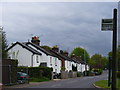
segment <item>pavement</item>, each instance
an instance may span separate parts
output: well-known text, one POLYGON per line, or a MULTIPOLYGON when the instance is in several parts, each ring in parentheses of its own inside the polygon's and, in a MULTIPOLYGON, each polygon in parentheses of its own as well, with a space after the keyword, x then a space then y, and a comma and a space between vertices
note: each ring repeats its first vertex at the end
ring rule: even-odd
POLYGON ((38 82, 29 82, 29 84, 27 83, 14 85, 12 86, 2 86, 2 84, 0 84, 0 89, 1 90, 1 88, 25 88, 38 85, 43 84, 50 82, 55 82, 60 80, 62 79, 54 79, 50 81, 38 82))

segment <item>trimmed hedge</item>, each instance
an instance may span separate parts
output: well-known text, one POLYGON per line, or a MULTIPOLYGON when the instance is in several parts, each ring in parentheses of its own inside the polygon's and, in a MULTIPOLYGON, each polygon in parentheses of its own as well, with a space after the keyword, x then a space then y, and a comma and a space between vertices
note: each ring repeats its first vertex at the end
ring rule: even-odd
POLYGON ((117 71, 117 78, 120 78, 120 71, 117 71))
POLYGON ((45 77, 51 80, 52 74, 53 69, 48 67, 38 66, 40 67, 26 67, 20 66, 22 67, 18 67, 18 72, 23 72, 28 73, 28 75, 32 78, 41 78, 45 77))
MULTIPOLYGON (((91 71, 86 71, 86 76, 89 76, 91 71)), ((85 70, 83 73, 84 77, 85 75, 85 70)))
POLYGON ((82 76, 82 72, 77 72, 77 77, 81 77, 82 76))

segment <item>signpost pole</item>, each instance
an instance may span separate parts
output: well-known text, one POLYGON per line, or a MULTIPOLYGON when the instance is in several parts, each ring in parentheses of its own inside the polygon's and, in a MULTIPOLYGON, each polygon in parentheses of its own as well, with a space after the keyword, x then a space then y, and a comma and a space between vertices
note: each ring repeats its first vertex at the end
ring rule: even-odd
POLYGON ((112 88, 111 86, 112 90, 116 90, 116 67, 117 69, 116 64, 116 58, 117 60, 116 56, 117 44, 117 9, 114 9, 113 18, 113 40, 112 53, 112 88))
POLYGON ((112 60, 112 58, 113 57, 109 56, 109 63, 108 70, 109 68, 108 75, 108 87, 110 87, 111 83, 111 66, 112 62, 111 64, 112 60))

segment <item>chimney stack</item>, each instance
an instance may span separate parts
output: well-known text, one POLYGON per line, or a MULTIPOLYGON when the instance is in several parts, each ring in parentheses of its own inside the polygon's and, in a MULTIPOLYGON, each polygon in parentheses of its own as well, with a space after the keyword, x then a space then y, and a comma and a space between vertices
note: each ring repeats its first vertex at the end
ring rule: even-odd
POLYGON ((75 59, 75 54, 72 54, 71 57, 73 59, 75 59))
POLYGON ((40 42, 39 37, 35 36, 33 37, 32 38, 31 42, 39 46, 40 44, 40 42))
POLYGON ((68 56, 68 52, 66 51, 64 51, 64 56, 68 56))

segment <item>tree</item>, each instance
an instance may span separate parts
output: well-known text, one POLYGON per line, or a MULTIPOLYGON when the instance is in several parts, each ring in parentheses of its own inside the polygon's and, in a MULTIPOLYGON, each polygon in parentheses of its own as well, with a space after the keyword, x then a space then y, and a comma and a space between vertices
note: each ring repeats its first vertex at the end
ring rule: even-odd
POLYGON ((80 57, 81 59, 81 60, 85 61, 86 58, 86 63, 88 63, 90 58, 90 57, 86 50, 82 48, 78 47, 74 48, 75 49, 71 52, 70 56, 72 56, 74 53, 75 57, 80 57))
POLYGON ((106 57, 102 57, 102 55, 98 54, 94 54, 91 58, 89 62, 89 66, 90 64, 91 68, 102 69, 106 68, 108 63, 108 59, 106 57))
POLYGON ((1 38, 0 39, 2 39, 2 58, 7 58, 8 56, 8 54, 6 50, 7 50, 8 46, 6 38, 6 33, 3 31, 1 31, 1 37, 0 35, 1 38))
MULTIPOLYGON (((118 70, 120 70, 120 44, 117 49, 117 62, 118 70)), ((112 58, 112 52, 110 52, 109 51, 108 56, 111 56, 112 58)))

